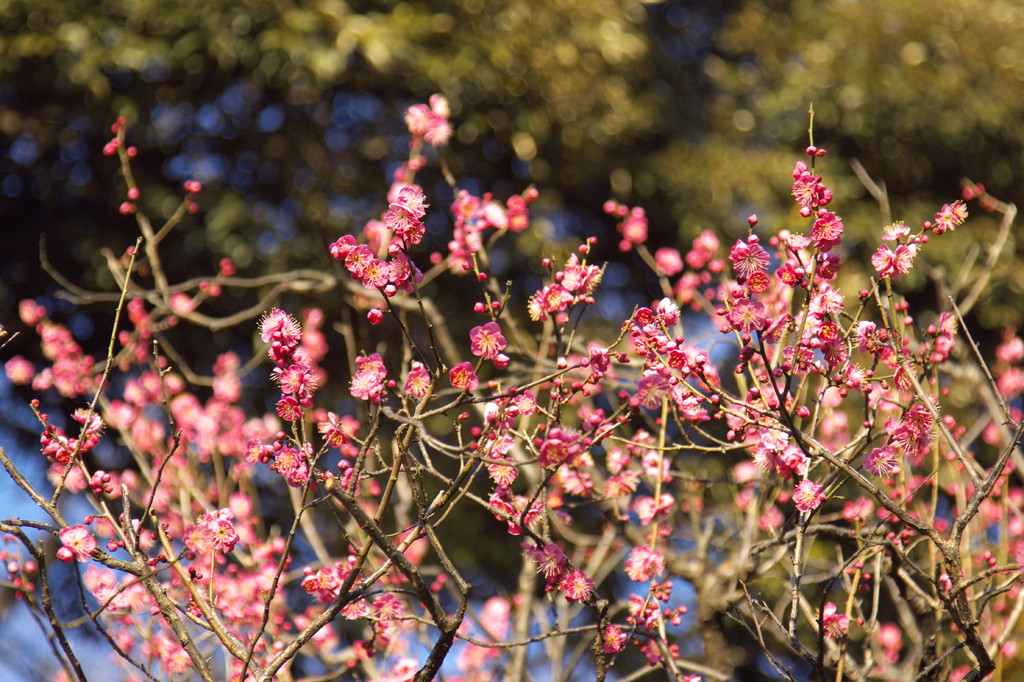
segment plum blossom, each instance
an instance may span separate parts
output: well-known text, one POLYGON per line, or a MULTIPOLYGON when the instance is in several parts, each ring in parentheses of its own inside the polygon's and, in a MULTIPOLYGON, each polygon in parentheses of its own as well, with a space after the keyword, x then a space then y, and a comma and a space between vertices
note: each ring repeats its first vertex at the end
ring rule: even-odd
POLYGON ((58 551, 57 555, 60 560, 69 563, 73 560, 83 563, 88 562, 97 546, 96 540, 84 525, 79 524, 62 529, 59 533, 59 538, 63 546, 58 551))
POLYGON ((425 104, 419 104, 412 106, 406 111, 405 118, 406 125, 414 138, 421 138, 436 147, 445 146, 453 133, 449 120, 450 112, 450 106, 446 98, 439 94, 433 94, 429 100, 429 107, 425 104))
POLYGON ((469 391, 476 389, 479 385, 479 380, 470 362, 463 362, 451 368, 449 375, 450 381, 453 387, 469 391))
POLYGON ((934 217, 933 231, 937 236, 946 231, 952 231, 966 220, 967 216, 967 211, 966 207, 962 201, 958 200, 950 204, 945 204, 934 217))
POLYGON ((558 545, 553 543, 546 544, 543 547, 524 542, 522 545, 525 555, 532 559, 537 565, 538 572, 542 573, 549 584, 556 584, 564 573, 568 563, 564 553, 558 545))
POLYGON ((833 213, 829 211, 825 211, 820 214, 813 224, 809 234, 815 246, 822 251, 829 251, 841 242, 844 229, 842 221, 833 213))
POLYGON ((492 321, 480 326, 475 327, 470 331, 471 351, 474 355, 488 359, 495 359, 499 353, 507 347, 507 342, 498 323, 492 321))
POLYGON ((871 262, 881 278, 895 279, 909 272, 918 249, 917 244, 901 244, 896 246, 895 250, 890 249, 887 245, 881 244, 871 258, 871 262))
POLYGON ((574 601, 585 602, 589 600, 593 593, 594 587, 594 582, 579 569, 573 568, 564 576, 559 584, 559 588, 564 591, 567 601, 574 602, 574 601))
POLYGON ((584 443, 579 434, 569 429, 561 427, 553 427, 547 432, 547 437, 541 444, 539 448, 539 463, 544 467, 550 467, 565 464, 572 464, 576 457, 584 451, 584 443))
POLYGON ((374 404, 380 404, 383 396, 384 384, 387 374, 383 359, 378 352, 368 356, 356 358, 357 370, 351 381, 350 390, 353 396, 369 401, 374 404))
POLYGON ((625 570, 631 580, 643 582, 651 580, 661 575, 665 569, 664 557, 662 553, 645 545, 640 545, 633 548, 625 563, 625 570))
POLYGON ((846 614, 839 613, 835 603, 829 602, 824 605, 822 612, 822 624, 825 632, 825 636, 832 639, 838 639, 846 635, 848 627, 849 619, 846 614))
POLYGON ((749 333, 753 331, 759 331, 765 327, 767 320, 767 314, 763 303, 745 298, 739 298, 733 305, 726 315, 726 319, 729 323, 731 329, 743 333, 749 333))
POLYGON ((757 236, 750 236, 747 241, 738 240, 731 250, 729 256, 736 274, 744 278, 765 270, 770 262, 770 256, 764 248, 760 246, 757 236))
POLYGON ((804 478, 796 487, 792 495, 792 498, 798 510, 806 513, 814 510, 827 498, 822 489, 822 485, 804 478))
POLYGON ((876 448, 864 459, 864 466, 872 475, 880 477, 888 477, 899 471, 898 453, 896 449, 890 446, 876 448))

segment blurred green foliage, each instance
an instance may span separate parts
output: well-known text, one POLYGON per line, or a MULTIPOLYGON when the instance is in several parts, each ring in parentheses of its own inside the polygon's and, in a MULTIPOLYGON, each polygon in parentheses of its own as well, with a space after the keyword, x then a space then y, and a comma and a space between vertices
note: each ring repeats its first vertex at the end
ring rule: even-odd
MULTIPOLYGON (((824 168, 842 200, 866 194, 845 166, 852 157, 891 189, 895 215, 916 223, 957 194, 959 175, 969 175, 1006 200, 1018 200, 1024 132, 1024 48, 1017 38, 1024 16, 1020 3, 964 0, 933 2, 689 2, 466 0, 451 2, 193 2, 10 0, 0 3, 0 130, 8 152, 0 163, 4 214, 32 226, 18 243, 16 259, 33 259, 38 227, 80 236, 63 254, 65 268, 94 264, 94 253, 129 239, 133 226, 110 211, 120 199, 112 165, 96 157, 113 116, 127 115, 134 128, 148 209, 167 213, 177 190, 165 182, 199 175, 215 190, 204 196, 205 216, 182 241, 183 263, 229 255, 242 266, 281 269, 322 258, 324 240, 358 228, 381 210, 389 171, 404 153, 400 116, 404 106, 440 91, 451 100, 457 135, 448 161, 473 189, 507 195, 532 182, 542 189, 542 207, 562 215, 554 238, 608 231, 597 207, 607 196, 647 206, 658 246, 688 239, 710 227, 729 238, 744 232, 747 213, 793 222, 786 196, 788 169, 807 139, 807 107, 814 101, 816 140, 834 153, 824 168)), ((845 215, 854 236, 878 229, 868 205, 845 215)), ((1020 312, 1007 305, 986 312, 987 320, 1019 322, 1020 312)), ((9 306, 24 272, 8 277, 0 298, 9 306)), ((1022 285, 1007 271, 1005 294, 1017 294, 1022 285)), ((98 268, 78 267, 79 276, 96 280, 98 268)), ((957 237, 936 248, 958 255, 957 237)))

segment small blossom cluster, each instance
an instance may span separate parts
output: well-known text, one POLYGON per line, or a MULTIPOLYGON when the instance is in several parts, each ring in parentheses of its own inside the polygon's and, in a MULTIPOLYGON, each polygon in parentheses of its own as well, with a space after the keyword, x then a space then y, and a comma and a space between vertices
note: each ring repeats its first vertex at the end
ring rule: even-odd
POLYGON ((439 94, 434 94, 429 99, 429 106, 425 104, 417 104, 408 108, 405 114, 405 122, 413 138, 414 143, 418 140, 424 140, 435 147, 445 146, 451 137, 452 129, 449 121, 450 111, 450 106, 446 98, 439 94))
POLYGON ((79 524, 62 529, 59 533, 59 538, 62 544, 61 548, 57 552, 57 558, 65 563, 69 563, 75 560, 84 563, 90 559, 97 546, 96 539, 84 525, 79 524))
POLYGON ((475 196, 464 189, 459 190, 451 207, 454 223, 452 239, 448 243, 449 254, 447 260, 449 269, 457 275, 473 269, 473 255, 483 248, 483 236, 487 229, 492 228, 499 231, 508 230, 518 234, 529 227, 530 221, 528 207, 538 196, 538 191, 534 188, 529 188, 520 195, 511 195, 503 207, 489 192, 480 197, 475 196))
POLYGON ((550 543, 543 545, 528 543, 523 543, 524 554, 536 563, 538 572, 544 575, 548 590, 558 589, 562 591, 567 601, 588 602, 593 594, 594 588, 594 582, 581 570, 571 566, 560 547, 556 544, 550 543))
POLYGON ((644 359, 644 365, 635 396, 630 401, 631 407, 655 408, 665 397, 673 400, 685 420, 695 422, 710 419, 704 407, 706 396, 694 388, 691 382, 708 385, 719 383, 717 373, 704 352, 687 344, 681 334, 673 335, 672 330, 677 328, 680 318, 679 308, 670 299, 664 298, 653 308, 639 307, 627 323, 632 350, 644 359))
MULTIPOLYGON (((377 258, 373 249, 367 244, 360 245, 352 235, 344 235, 330 246, 330 253, 335 259, 343 262, 347 270, 367 288, 381 290, 386 296, 394 296, 400 290, 411 294, 415 289, 415 285, 422 281, 422 272, 413 264, 402 250, 402 240, 392 243, 389 248, 391 258, 387 261, 377 258)), ((408 225, 402 235, 406 238, 412 237, 418 239, 422 237, 422 224, 417 229, 408 225)))
POLYGON ((263 317, 260 323, 260 337, 264 342, 269 344, 268 353, 276 366, 271 374, 282 391, 282 396, 277 405, 277 415, 287 421, 294 421, 302 418, 304 408, 312 408, 312 396, 317 387, 317 378, 313 358, 303 349, 299 347, 302 335, 301 328, 296 320, 280 309, 273 309, 263 317))
POLYGON ((383 401, 386 385, 387 371, 382 357, 378 352, 373 354, 356 358, 356 371, 351 380, 350 391, 353 396, 374 404, 379 404, 383 401))
POLYGON ((821 176, 813 174, 804 161, 797 161, 793 171, 793 179, 792 194, 800 208, 800 214, 805 217, 809 217, 821 207, 828 205, 832 199, 832 191, 823 184, 821 176))
POLYGON ((621 219, 617 226, 617 231, 622 235, 622 239, 619 243, 619 249, 624 252, 630 251, 634 246, 643 244, 648 240, 649 226, 645 210, 641 207, 630 208, 615 201, 610 200, 604 203, 603 209, 605 213, 615 217, 621 219))
POLYGON ((13 356, 5 365, 6 374, 12 383, 24 385, 29 383, 34 391, 43 391, 54 387, 65 398, 76 398, 95 389, 98 384, 98 378, 93 371, 96 359, 86 354, 66 327, 46 319, 46 308, 28 299, 19 302, 19 314, 23 323, 34 328, 40 339, 43 355, 50 364, 37 372, 31 362, 20 356, 13 356))
POLYGON ((74 455, 81 455, 93 449, 101 438, 104 425, 102 418, 98 415, 85 408, 79 408, 73 413, 72 418, 83 425, 78 438, 68 437, 60 427, 55 427, 47 423, 40 437, 43 454, 52 462, 64 465, 68 464, 74 455))
POLYGON ((253 438, 248 441, 245 452, 245 460, 253 464, 261 463, 265 464, 269 463, 271 469, 284 477, 291 487, 304 487, 309 481, 313 457, 312 445, 306 443, 298 447, 288 441, 287 433, 278 432, 273 442, 265 442, 260 438, 253 438))
POLYGON ((239 541, 239 536, 235 529, 235 515, 228 507, 204 513, 197 523, 187 526, 184 533, 183 540, 186 547, 197 555, 203 555, 213 551, 228 553, 232 552, 239 541))
MULTIPOLYGON (((602 278, 602 269, 596 266, 587 264, 585 260, 581 262, 576 254, 571 254, 563 269, 554 274, 554 282, 546 286, 532 295, 528 303, 528 311, 531 319, 535 321, 544 321, 553 315, 559 324, 564 324, 567 318, 565 311, 579 302, 594 303, 593 293, 602 278)), ((591 243, 589 243, 582 248, 588 249, 591 243)), ((546 266, 550 266, 549 262, 545 259, 546 266)))

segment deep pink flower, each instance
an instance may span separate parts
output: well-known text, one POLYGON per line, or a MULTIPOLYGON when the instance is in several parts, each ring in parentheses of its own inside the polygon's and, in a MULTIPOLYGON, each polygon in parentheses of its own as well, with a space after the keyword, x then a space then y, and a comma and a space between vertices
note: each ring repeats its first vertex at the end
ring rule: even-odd
POLYGON ((564 463, 572 464, 576 457, 583 452, 583 443, 579 434, 561 427, 554 427, 548 430, 547 437, 539 447, 539 462, 542 467, 558 466, 564 463))
POLYGON ((675 275, 683 270, 683 262, 682 257, 677 249, 671 248, 659 248, 654 255, 655 261, 661 273, 670 277, 675 275))
POLYGON ((770 256, 758 242, 756 236, 752 236, 746 241, 738 240, 731 250, 729 256, 736 274, 745 278, 757 272, 763 272, 770 262, 770 256))
POLYGON ((480 326, 475 327, 470 331, 471 347, 471 352, 475 355, 488 359, 494 359, 507 346, 507 342, 498 323, 492 321, 480 326))
POLYGON ((891 663, 896 663, 899 659, 899 654, 903 647, 902 633, 899 627, 894 623, 888 622, 880 625, 877 635, 878 642, 882 646, 886 659, 891 663))
POLYGON ((473 369, 472 363, 467 362, 463 362, 451 368, 449 375, 451 384, 456 388, 467 390, 475 390, 479 385, 479 380, 473 369))
POLYGON ((837 613, 837 606, 833 603, 829 602, 824 605, 822 612, 822 622, 825 632, 825 636, 833 639, 837 639, 846 635, 848 627, 849 619, 846 614, 837 613))
POLYGON ((588 601, 592 595, 594 588, 594 584, 592 580, 584 574, 581 570, 573 568, 564 576, 559 584, 559 588, 565 592, 566 599, 571 602, 575 601, 584 602, 588 601))
POLYGON ((382 398, 385 380, 387 375, 382 357, 378 353, 374 353, 369 356, 356 358, 357 370, 351 381, 350 390, 353 396, 379 404, 382 398))
POLYGON ((826 211, 819 216, 814 222, 809 234, 816 247, 822 251, 829 251, 841 242, 844 229, 843 223, 834 213, 826 211))
POLYGON ((890 476, 898 471, 899 467, 898 456, 896 449, 890 446, 876 448, 864 459, 864 466, 872 475, 885 478, 890 476))
POLYGON ((533 295, 528 304, 528 311, 532 320, 537 321, 547 320, 549 313, 564 311, 573 300, 573 295, 561 285, 556 283, 547 286, 533 295))
POLYGON ((431 376, 422 363, 414 361, 404 386, 404 390, 415 398, 420 399, 425 396, 431 384, 431 376))
POLYGON ((524 553, 537 564, 537 570, 544 575, 549 584, 555 584, 560 580, 567 566, 567 560, 561 548, 556 544, 550 543, 542 547, 537 546, 530 543, 523 543, 524 553))
POLYGON ((328 412, 326 421, 318 423, 318 430, 323 436, 326 443, 333 447, 339 447, 344 444, 349 442, 351 438, 358 428, 359 424, 356 420, 349 416, 340 417, 336 414, 332 412, 328 412))
POLYGON ((295 319, 282 310, 275 308, 264 315, 260 322, 260 331, 261 339, 266 343, 272 344, 271 357, 276 360, 273 350, 275 346, 285 351, 289 351, 297 346, 301 339, 301 327, 295 319))
POLYGON ((950 204, 945 204, 939 212, 935 214, 934 221, 933 230, 936 235, 941 234, 945 231, 952 231, 966 220, 967 216, 967 210, 962 201, 958 200, 950 204))
POLYGON ((604 642, 602 651, 605 653, 616 653, 622 651, 625 646, 626 638, 621 628, 613 624, 609 624, 604 631, 604 642))
POLYGON ((35 368, 32 362, 19 355, 11 357, 5 365, 5 369, 7 377, 13 384, 20 385, 27 385, 31 382, 35 373, 35 368))
POLYGON ((286 445, 276 452, 274 461, 270 468, 283 476, 291 487, 303 487, 309 480, 309 461, 310 449, 307 443, 301 450, 290 445, 286 445))

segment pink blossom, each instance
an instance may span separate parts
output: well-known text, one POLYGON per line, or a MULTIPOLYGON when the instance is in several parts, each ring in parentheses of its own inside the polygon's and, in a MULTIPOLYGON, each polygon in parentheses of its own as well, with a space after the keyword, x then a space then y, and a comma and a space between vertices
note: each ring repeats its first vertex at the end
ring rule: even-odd
POLYGON ((564 576, 559 584, 559 588, 564 591, 567 601, 574 602, 574 601, 585 602, 591 598, 594 588, 594 582, 579 569, 573 568, 564 576))
POLYGON ((435 94, 430 97, 430 106, 423 104, 414 105, 407 110, 405 116, 406 125, 413 136, 423 139, 435 147, 444 146, 450 139, 452 132, 451 125, 448 120, 450 109, 447 99, 441 95, 435 94))
POLYGON ((903 646, 902 633, 899 627, 894 623, 888 622, 880 625, 877 636, 878 641, 883 649, 886 659, 891 663, 896 663, 899 659, 899 654, 903 646))
POLYGON ((950 204, 945 204, 939 212, 935 214, 933 230, 936 235, 942 234, 945 231, 952 231, 966 220, 967 216, 967 211, 966 207, 962 201, 958 200, 950 204))
POLYGON ((643 582, 651 580, 661 575, 665 569, 664 557, 662 553, 645 545, 640 545, 633 548, 625 563, 625 570, 631 580, 643 582))
POLYGON ((89 561, 92 553, 97 547, 96 540, 84 525, 79 524, 62 529, 59 533, 59 538, 62 544, 63 553, 58 550, 58 558, 67 563, 74 559, 83 563, 89 561))
POLYGON ((414 360, 404 386, 404 390, 415 398, 422 399, 427 393, 432 382, 431 376, 422 363, 414 360))
POLYGON ((666 397, 671 389, 670 383, 663 375, 656 371, 648 371, 638 382, 637 398, 642 406, 649 409, 654 408, 661 404, 662 399, 666 397))
POLYGON ((453 387, 469 391, 476 389, 479 385, 479 380, 473 369, 472 363, 467 362, 463 362, 451 368, 449 375, 450 381, 453 387))
POLYGON ((480 326, 472 328, 470 332, 471 346, 471 351, 474 355, 493 360, 503 350, 507 347, 507 342, 498 323, 492 321, 480 326))
POLYGON ((626 640, 624 632, 617 626, 613 624, 609 624, 604 631, 604 641, 602 651, 605 653, 617 653, 623 650, 625 646, 626 640))
POLYGON ((311 451, 309 444, 305 444, 300 450, 290 445, 286 445, 276 452, 274 460, 270 468, 284 477, 291 487, 304 487, 309 480, 309 463, 311 451))
POLYGON ((820 251, 829 251, 841 242, 844 229, 842 221, 833 212, 825 211, 814 222, 809 234, 815 245, 820 251))
POLYGON ((763 271, 771 261, 769 255, 759 243, 756 236, 752 236, 746 242, 739 239, 730 251, 729 257, 733 264, 734 269, 737 275, 745 278, 757 272, 763 271))
POLYGON ((670 277, 675 275, 683 270, 683 262, 682 257, 677 249, 671 248, 660 248, 655 252, 654 256, 658 269, 663 275, 670 277))
POLYGON ((897 221, 883 228, 883 239, 887 241, 895 241, 907 236, 910 234, 910 228, 902 221, 897 221))
POLYGON ((554 427, 548 430, 547 437, 539 447, 539 463, 544 467, 551 467, 560 465, 564 463, 572 464, 575 459, 583 450, 583 444, 579 434, 562 427, 554 427))
POLYGON ((895 279, 909 272, 916 254, 917 246, 900 244, 892 251, 887 245, 881 244, 871 258, 871 262, 881 278, 895 279))
POLYGON ((24 299, 19 302, 18 310, 21 321, 27 326, 34 327, 44 320, 46 313, 46 308, 30 299, 24 299))
POLYGON ((829 638, 836 639, 846 636, 849 620, 846 614, 837 613, 837 606, 833 603, 829 602, 824 605, 822 612, 822 622, 825 632, 825 636, 829 638))
POLYGON ((5 364, 5 370, 7 377, 13 384, 20 385, 27 385, 31 383, 35 372, 35 368, 32 362, 19 355, 11 357, 5 364))
POLYGON ((822 485, 804 478, 796 487, 792 495, 792 498, 798 510, 806 513, 814 510, 825 500, 826 496, 822 489, 822 485))
POLYGON ((537 321, 547 320, 550 313, 564 311, 573 300, 573 295, 560 284, 555 283, 547 286, 533 295, 528 302, 528 311, 532 320, 537 321))
POLYGON ((745 298, 739 298, 726 315, 726 319, 733 330, 743 333, 762 330, 766 326, 767 318, 765 308, 762 303, 745 298))
POLYGON ((549 584, 554 584, 559 581, 567 566, 567 560, 559 545, 552 543, 547 544, 542 547, 527 543, 523 543, 524 553, 537 564, 537 570, 544 575, 549 584))
POLYGON ((501 597, 491 597, 485 601, 480 614, 480 624, 489 635, 498 642, 507 636, 511 611, 511 604, 509 599, 501 597))
POLYGON ((876 448, 864 459, 864 466, 872 475, 880 477, 888 477, 899 471, 898 453, 895 448, 888 446, 876 448))
POLYGON ((351 381, 350 390, 353 396, 377 404, 381 402, 384 389, 384 381, 387 375, 382 357, 378 353, 374 353, 369 356, 356 358, 357 370, 351 381))

